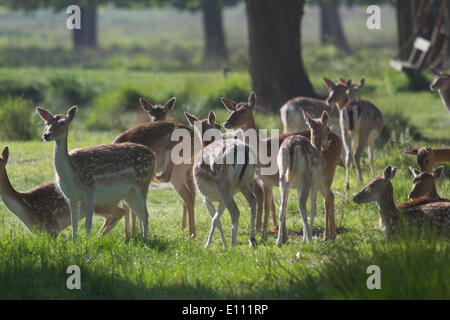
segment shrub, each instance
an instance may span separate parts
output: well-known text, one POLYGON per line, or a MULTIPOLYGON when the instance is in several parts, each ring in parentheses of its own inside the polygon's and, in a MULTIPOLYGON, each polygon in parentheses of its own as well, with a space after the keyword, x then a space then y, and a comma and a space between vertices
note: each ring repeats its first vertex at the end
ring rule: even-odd
POLYGON ((36 137, 36 124, 33 120, 33 105, 30 101, 19 98, 9 97, 0 99, 0 138, 7 140, 29 140, 36 137))
POLYGON ((6 80, 2 80, 0 83, 0 98, 9 96, 14 97, 20 97, 27 100, 31 100, 32 102, 37 103, 42 102, 44 97, 43 93, 42 93, 44 89, 42 85, 38 84, 22 84, 17 82, 6 80))
POLYGON ((78 81, 76 78, 64 76, 59 76, 49 80, 50 86, 48 94, 48 101, 51 102, 52 106, 58 108, 63 107, 65 108, 69 105, 84 105, 90 102, 95 95, 95 91, 86 84, 86 83, 78 81))

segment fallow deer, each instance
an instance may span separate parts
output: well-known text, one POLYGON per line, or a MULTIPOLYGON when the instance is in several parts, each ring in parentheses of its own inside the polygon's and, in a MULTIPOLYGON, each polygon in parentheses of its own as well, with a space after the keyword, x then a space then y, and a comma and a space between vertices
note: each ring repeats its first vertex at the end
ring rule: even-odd
MULTIPOLYGON (((201 152, 196 153, 193 169, 193 175, 196 186, 201 194, 205 206, 212 217, 212 227, 205 247, 208 247, 211 243, 214 231, 217 226, 219 230, 225 249, 227 246, 220 219, 225 207, 231 215, 232 227, 231 246, 234 247, 237 242, 237 235, 240 212, 232 196, 238 192, 240 192, 244 195, 250 206, 251 214, 251 227, 249 243, 251 247, 256 245, 255 234, 256 206, 256 201, 252 191, 254 178, 257 166, 257 158, 255 153, 250 147, 240 140, 236 139, 219 139, 208 144, 202 139, 204 138, 199 131, 200 135, 200 139, 204 142, 204 147, 201 152), (217 212, 212 202, 219 202, 217 212), (227 163, 228 159, 232 159, 232 163, 227 163)), ((201 123, 203 132, 203 123, 194 116, 185 112, 186 117, 190 124, 197 130, 196 123, 201 123)), ((211 111, 208 119, 209 125, 215 125, 215 114, 211 111)))
MULTIPOLYGON (((195 188, 192 176, 192 163, 173 164, 171 158, 171 154, 173 147, 177 145, 179 141, 171 141, 172 134, 177 130, 186 130, 191 136, 193 142, 194 135, 192 130, 187 126, 181 123, 171 121, 159 120, 155 117, 157 121, 149 122, 139 125, 124 132, 115 138, 113 143, 120 143, 129 142, 141 144, 148 147, 155 152, 155 172, 164 172, 159 177, 158 181, 162 182, 169 181, 183 200, 183 220, 182 227, 184 228, 186 224, 186 210, 189 218, 189 233, 190 237, 195 237, 195 219, 194 215, 195 197, 195 188)), ((140 101, 141 105, 144 110, 152 110, 149 102, 141 98, 140 101)), ((165 105, 163 109, 167 110, 172 109, 175 102, 175 98, 171 98, 165 105)))
MULTIPOLYGON (((276 163, 280 144, 288 137, 292 135, 301 135, 310 139, 311 134, 310 130, 301 131, 279 136, 267 138, 261 138, 256 130, 255 122, 253 113, 256 105, 256 96, 253 91, 246 102, 237 103, 229 99, 224 98, 220 99, 229 112, 228 118, 224 124, 225 129, 242 129, 244 133, 248 130, 253 130, 257 136, 257 141, 250 140, 250 147, 257 151, 258 159, 260 166, 270 166, 271 163, 276 163), (261 164, 261 155, 269 159, 268 164, 261 164), (262 155, 263 150, 267 150, 267 154, 262 155), (272 153, 272 148, 277 151, 272 153), (275 144, 274 149, 271 144, 275 144)), ((334 217, 334 195, 331 189, 331 185, 333 180, 336 167, 340 159, 342 141, 335 133, 330 133, 329 138, 329 146, 327 150, 323 152, 324 164, 322 174, 320 181, 319 191, 325 200, 325 226, 324 239, 334 239, 336 236, 336 231, 334 217)), ((257 174, 263 183, 264 195, 264 204, 265 210, 263 232, 263 239, 267 239, 267 230, 268 218, 271 211, 274 224, 275 226, 277 222, 273 202, 273 187, 278 186, 279 182, 279 175, 278 170, 273 174, 257 174)))
POLYGON ((441 72, 435 69, 431 69, 431 72, 434 74, 435 78, 433 82, 431 83, 430 88, 431 91, 438 91, 442 99, 444 106, 450 113, 450 73, 441 72))
POLYGON ((417 155, 417 162, 421 170, 432 173, 436 163, 446 162, 450 162, 450 147, 436 148, 426 147, 418 149, 414 149, 407 152, 407 154, 412 155, 417 155))
MULTIPOLYGON (((9 148, 6 146, 3 150, 0 159, 0 196, 8 209, 20 219, 31 234, 36 230, 45 232, 53 236, 57 236, 60 232, 71 224, 70 209, 66 200, 54 182, 51 182, 39 185, 25 192, 18 192, 13 188, 8 176, 6 169, 9 156, 9 148)), ((106 235, 128 211, 113 205, 97 205, 95 208, 95 214, 104 218, 105 220, 103 225, 96 236, 106 235)), ((84 204, 81 205, 79 219, 83 219, 85 216, 84 204)))
MULTIPOLYGON (((296 131, 308 129, 308 127, 303 117, 303 112, 314 118, 320 117, 325 110, 330 116, 329 125, 336 134, 340 136, 341 132, 339 126, 339 111, 333 106, 328 105, 326 101, 323 100, 305 97, 297 97, 288 101, 280 108, 280 112, 283 125, 283 134, 291 133, 296 131)), ((361 91, 365 84, 365 78, 362 78, 359 83, 351 83, 347 90, 347 95, 349 100, 361 100, 361 91)), ((340 82, 346 84, 344 79, 340 78, 340 82)))
POLYGON ((299 198, 299 209, 301 213, 303 222, 303 242, 313 243, 312 235, 312 231, 316 209, 316 203, 318 190, 323 167, 323 163, 322 150, 328 149, 328 137, 331 129, 327 126, 328 114, 325 110, 320 119, 311 119, 308 115, 304 114, 305 121, 307 122, 311 130, 311 138, 310 140, 303 136, 299 135, 293 135, 286 138, 281 145, 278 153, 277 160, 280 177, 279 185, 280 189, 280 208, 279 219, 280 227, 277 240, 277 245, 281 246, 285 227, 285 216, 288 199, 289 189, 291 187, 296 188, 299 198), (311 200, 311 216, 309 224, 306 203, 310 193, 311 200))
POLYGON ((374 145, 376 138, 380 135, 383 125, 383 118, 381 112, 375 105, 368 101, 364 100, 349 100, 347 92, 351 86, 351 80, 348 80, 345 84, 341 82, 335 83, 324 77, 325 82, 329 88, 329 95, 326 101, 328 105, 336 104, 339 111, 339 119, 341 134, 346 155, 345 159, 346 175, 345 189, 349 190, 349 172, 351 160, 351 154, 353 149, 353 160, 356 167, 357 179, 362 182, 360 163, 360 157, 365 148, 368 147, 368 153, 372 176, 375 176, 374 165, 374 145))
POLYGON ((54 158, 54 163, 56 174, 56 183, 68 201, 71 214, 72 236, 75 241, 77 234, 79 207, 80 202, 85 202, 86 220, 86 231, 89 236, 92 223, 92 217, 95 205, 115 204, 124 199, 128 207, 140 218, 142 236, 146 237, 148 229, 148 212, 146 206, 146 198, 149 185, 154 173, 155 157, 151 149, 135 143, 108 144, 72 150, 69 154, 67 144, 68 130, 78 108, 74 106, 68 110, 67 115, 52 115, 49 111, 38 107, 37 111, 46 124, 45 132, 43 134, 44 141, 55 141, 54 158))
POLYGON ((389 165, 385 169, 383 175, 376 177, 352 199, 355 203, 359 204, 376 201, 378 205, 383 223, 388 233, 391 234, 397 231, 401 222, 400 217, 401 216, 411 223, 415 224, 421 228, 435 227, 438 231, 447 235, 450 227, 450 221, 449 217, 450 211, 450 201, 442 200, 429 202, 428 198, 415 200, 396 206, 394 201, 393 192, 393 187, 391 181, 395 176, 396 172, 396 168, 389 165))
POLYGON ((409 167, 409 168, 413 175, 413 187, 411 191, 408 195, 409 199, 413 200, 421 198, 436 199, 442 199, 437 192, 435 184, 435 180, 439 178, 442 174, 444 169, 443 165, 433 171, 432 173, 426 172, 427 171, 421 172, 415 168, 409 167))

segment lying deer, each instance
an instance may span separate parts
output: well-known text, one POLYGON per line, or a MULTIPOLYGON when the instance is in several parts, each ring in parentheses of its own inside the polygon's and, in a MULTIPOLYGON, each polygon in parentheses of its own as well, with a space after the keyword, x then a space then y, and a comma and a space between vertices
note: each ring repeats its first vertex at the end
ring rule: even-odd
MULTIPOLYGON (((283 125, 283 134, 291 133, 296 131, 308 129, 307 123, 304 121, 303 113, 307 114, 314 118, 319 118, 325 110, 330 115, 329 125, 336 134, 340 136, 341 132, 339 128, 339 112, 332 104, 331 106, 327 104, 326 100, 323 100, 306 97, 297 97, 288 101, 280 108, 280 112, 283 125)), ((347 90, 347 94, 348 100, 361 100, 361 91, 365 84, 365 78, 362 78, 359 83, 352 83, 350 79, 350 84, 347 90)), ((340 82, 346 84, 344 79, 340 78, 340 82)))
POLYGON ((303 225, 303 242, 309 243, 313 243, 312 232, 314 218, 316 211, 316 202, 319 185, 323 167, 323 161, 322 150, 328 149, 328 138, 330 130, 327 125, 328 117, 328 113, 324 111, 321 118, 313 120, 308 115, 304 114, 305 121, 307 122, 311 130, 311 138, 310 140, 303 136, 299 135, 293 135, 286 138, 281 145, 278 154, 277 160, 280 177, 279 183, 281 198, 279 218, 280 227, 277 240, 277 245, 281 246, 285 227, 285 217, 290 187, 296 188, 299 198, 299 209, 302 215, 303 225), (306 203, 310 193, 311 195, 311 214, 310 223, 308 223, 308 215, 306 203))
POLYGON ((388 233, 390 234, 398 230, 401 221, 400 218, 401 214, 408 221, 422 227, 436 227, 436 229, 444 234, 448 234, 450 223, 449 215, 450 213, 450 201, 443 200, 430 202, 426 199, 420 199, 411 201, 398 206, 395 205, 393 194, 393 187, 391 181, 395 176, 396 172, 396 168, 389 165, 384 171, 383 175, 375 178, 362 190, 352 199, 355 203, 360 204, 375 201, 379 207, 382 221, 388 233))
MULTIPOLYGON (((270 167, 270 164, 276 163, 280 144, 288 137, 292 135, 301 135, 309 139, 312 133, 308 130, 292 133, 280 136, 265 138, 261 138, 256 128, 253 114, 256 104, 256 96, 253 91, 246 102, 237 103, 229 99, 224 98, 220 99, 229 112, 228 118, 224 124, 225 129, 241 129, 245 132, 254 130, 258 140, 251 139, 249 143, 250 147, 257 151, 259 166, 266 167, 270 167), (268 158, 269 160, 268 164, 262 164, 261 157, 268 158), (272 144, 276 144, 273 149, 277 152, 272 152, 272 144), (263 149, 267 150, 267 154, 263 154, 263 149)), ((322 176, 320 180, 319 190, 325 201, 325 226, 324 239, 334 239, 336 236, 336 231, 334 219, 334 195, 330 188, 333 180, 336 167, 340 159, 341 147, 341 139, 333 133, 329 134, 329 146, 327 150, 323 152, 324 163, 323 167, 322 176)), ((263 232, 263 239, 267 239, 267 230, 268 218, 271 211, 274 225, 278 224, 273 203, 273 187, 278 186, 279 182, 279 173, 269 174, 262 175, 259 169, 258 177, 262 180, 264 192, 264 204, 265 210, 263 232)))
POLYGON ((408 196, 412 200, 423 198, 434 199, 441 199, 436 190, 435 181, 437 179, 442 175, 444 169, 443 165, 432 172, 433 173, 425 172, 427 171, 421 172, 415 168, 409 167, 409 168, 413 175, 413 187, 411 191, 408 196))
MULTIPOLYGON (((156 179, 160 182, 170 182, 182 199, 183 203, 183 229, 185 225, 186 210, 189 217, 189 236, 195 237, 195 219, 194 215, 195 197, 195 188, 192 176, 192 164, 187 163, 173 164, 171 157, 172 150, 178 143, 178 141, 171 141, 172 134, 178 130, 185 130, 190 133, 193 142, 194 135, 192 130, 187 126, 181 123, 170 121, 159 120, 151 122, 144 123, 122 133, 114 139, 113 143, 120 143, 129 142, 141 144, 153 150, 155 155, 155 172, 164 172, 156 179)), ((154 111, 159 109, 167 111, 173 109, 176 99, 172 97, 163 107, 151 105, 147 100, 141 98, 140 101, 142 108, 151 114, 150 117, 156 119, 158 113, 160 117, 162 112, 154 111)))
POLYGON ((444 105, 449 112, 450 112, 450 73, 448 73, 440 72, 435 69, 431 69, 431 72, 434 74, 435 78, 433 82, 431 83, 430 88, 431 91, 438 91, 442 99, 444 105))
POLYGON ((450 162, 450 147, 439 148, 423 147, 425 148, 415 149, 405 152, 410 155, 417 155, 417 162, 421 170, 421 171, 432 172, 436 164, 437 163, 446 162, 450 162))
MULTIPOLYGON (((45 232, 56 237, 63 230, 71 224, 70 209, 66 200, 54 182, 39 185, 25 192, 18 192, 13 188, 7 175, 6 166, 8 162, 9 154, 9 150, 7 146, 3 149, 0 159, 0 195, 7 208, 21 220, 30 233, 32 233, 37 230, 45 232)), ((113 205, 95 205, 95 214, 105 219, 104 223, 96 236, 106 235, 128 211, 113 205)), ((79 219, 83 219, 85 216, 84 204, 81 205, 79 219)))
POLYGON ((85 202, 86 220, 86 233, 90 235, 93 212, 96 205, 115 204, 124 199, 127 205, 140 219, 142 236, 146 237, 148 230, 148 212, 146 206, 146 198, 149 185, 154 173, 155 159, 154 153, 147 147, 134 143, 108 144, 77 149, 68 152, 67 140, 69 127, 77 111, 77 107, 70 108, 66 115, 53 115, 48 111, 38 107, 37 111, 46 124, 43 136, 44 141, 55 141, 54 160, 56 175, 56 183, 61 190, 68 202, 70 208, 73 240, 76 240, 80 202, 85 202))
POLYGON ((339 111, 339 119, 342 139, 346 155, 345 161, 346 173, 346 180, 345 189, 349 190, 349 172, 351 159, 350 156, 353 149, 353 158, 356 168, 357 177, 360 182, 362 181, 360 162, 360 158, 364 149, 368 147, 368 153, 372 176, 375 176, 374 167, 374 143, 376 139, 380 134, 383 126, 383 118, 381 112, 375 105, 368 101, 364 100, 355 101, 349 100, 347 92, 351 87, 351 79, 345 83, 339 82, 335 84, 331 80, 324 78, 325 83, 329 86, 329 95, 326 101, 328 105, 336 104, 339 111))
MULTIPOLYGON (((256 201, 252 192, 253 188, 253 182, 257 166, 257 161, 255 152, 247 145, 238 139, 220 139, 209 144, 205 143, 204 149, 196 154, 193 169, 194 180, 198 190, 201 193, 204 204, 212 217, 212 227, 205 247, 210 246, 216 226, 218 228, 225 248, 227 246, 220 219, 225 208, 228 210, 231 216, 232 226, 231 246, 234 247, 237 242, 238 225, 240 212, 232 196, 238 192, 242 192, 250 206, 251 216, 250 247, 256 245, 255 234, 256 206, 256 201), (217 212, 212 202, 219 202, 217 212), (233 163, 227 163, 227 159, 233 159, 233 163)), ((200 122, 197 118, 189 114, 185 113, 186 117, 190 124, 197 128, 195 124, 200 122)), ((208 119, 209 124, 215 126, 215 114, 211 111, 208 119)), ((204 142, 201 134, 200 139, 204 142)))

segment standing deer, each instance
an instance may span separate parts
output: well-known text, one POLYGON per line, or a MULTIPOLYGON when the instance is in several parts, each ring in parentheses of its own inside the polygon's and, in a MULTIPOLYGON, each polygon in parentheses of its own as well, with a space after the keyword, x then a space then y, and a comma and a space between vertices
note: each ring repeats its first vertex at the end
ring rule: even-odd
MULTIPOLYGON (((8 209, 20 219, 31 234, 37 229, 56 237, 60 232, 71 224, 70 209, 66 200, 54 182, 39 185, 25 192, 18 192, 13 188, 7 175, 6 166, 8 162, 9 154, 9 148, 6 146, 3 150, 0 159, 0 196, 8 209)), ((128 211, 113 205, 95 205, 95 214, 104 218, 104 223, 96 236, 106 235, 128 211)), ((79 219, 83 219, 85 216, 84 204, 81 205, 79 219)), ((128 234, 128 229, 125 233, 128 234)))
POLYGON ((376 139, 380 134, 383 126, 383 118, 379 109, 369 101, 363 100, 356 101, 348 100, 347 92, 351 86, 351 80, 348 80, 345 84, 341 82, 335 84, 331 80, 324 78, 325 82, 329 88, 329 95, 326 101, 328 105, 336 104, 339 111, 339 119, 342 138, 346 155, 345 159, 346 175, 346 180, 345 189, 349 190, 349 172, 351 159, 350 156, 353 149, 353 160, 356 167, 357 179, 362 182, 360 163, 360 157, 365 148, 368 147, 368 153, 372 176, 375 176, 374 165, 374 143, 376 139))
MULTIPOLYGON (((340 135, 341 133, 339 126, 339 113, 334 105, 329 106, 325 100, 323 100, 305 97, 297 97, 288 101, 280 108, 280 112, 283 125, 283 134, 291 133, 296 131, 308 129, 307 123, 304 121, 303 113, 307 114, 314 118, 319 118, 325 110, 329 115, 329 125, 335 134, 340 135)), ((350 79, 350 85, 347 91, 348 100, 360 100, 361 96, 361 91, 365 84, 365 78, 362 78, 359 83, 352 83, 350 79)), ((346 84, 344 79, 340 78, 340 82, 346 84)))
POLYGON ((414 149, 407 152, 407 154, 412 155, 417 155, 417 162, 421 170, 421 171, 432 172, 434 168, 436 163, 446 162, 450 162, 450 147, 438 148, 425 147, 418 149, 414 149))
MULTIPOLYGON (((187 126, 181 123, 171 121, 157 120, 156 116, 153 116, 156 121, 144 123, 128 130, 119 135, 114 139, 113 143, 120 143, 129 142, 141 144, 153 150, 155 157, 155 172, 163 172, 156 180, 159 182, 170 182, 182 199, 183 203, 183 218, 182 227, 185 228, 186 222, 186 210, 189 218, 189 233, 190 237, 195 237, 195 219, 194 215, 195 197, 195 188, 192 176, 192 163, 173 164, 171 157, 172 148, 177 145, 179 141, 171 141, 172 134, 179 130, 186 130, 191 136, 193 142, 194 135, 192 130, 187 126)), ((140 102, 143 110, 155 110, 155 106, 152 108, 150 103, 141 97, 140 102)), ((166 103, 164 108, 157 108, 167 110, 173 109, 176 99, 172 98, 166 103)))
POLYGON ((328 114, 325 110, 320 119, 311 119, 308 115, 304 114, 305 121, 307 122, 311 130, 311 137, 309 141, 305 136, 293 135, 286 138, 281 145, 278 154, 277 160, 280 177, 279 183, 281 198, 279 217, 280 228, 278 234, 277 245, 281 246, 285 227, 285 217, 290 187, 296 188, 299 198, 299 209, 302 215, 303 225, 303 242, 313 243, 312 232, 314 218, 316 211, 316 202, 319 185, 323 167, 323 163, 322 150, 328 149, 328 137, 331 129, 327 126, 328 114), (311 214, 310 223, 308 223, 308 215, 306 204, 308 197, 311 192, 311 214))
POLYGON ((431 83, 430 88, 431 91, 438 91, 442 99, 444 106, 450 113, 450 73, 440 72, 435 69, 431 69, 431 72, 434 74, 435 78, 433 82, 431 83))
POLYGON ((411 191, 408 196, 412 200, 421 198, 436 199, 441 199, 436 190, 435 181, 437 179, 442 175, 444 169, 443 165, 432 172, 433 173, 425 172, 427 171, 421 172, 415 168, 409 167, 409 168, 413 175, 413 187, 411 191))
POLYGON ((128 206, 140 219, 142 236, 146 237, 148 230, 148 212, 146 206, 146 198, 149 185, 154 173, 155 159, 154 153, 147 147, 135 143, 108 144, 77 149, 68 152, 67 140, 69 127, 78 108, 74 106, 68 110, 66 115, 53 115, 48 111, 42 108, 35 108, 47 125, 43 134, 44 141, 55 141, 54 160, 56 175, 56 183, 68 201, 71 214, 72 236, 75 241, 77 234, 79 207, 80 202, 85 202, 86 220, 86 227, 87 235, 90 235, 93 212, 96 204, 102 205, 107 204, 116 204, 121 200, 125 200, 128 206))
POLYGON ((393 194, 393 187, 391 181, 395 176, 396 172, 396 168, 389 165, 385 169, 383 175, 375 178, 352 199, 355 203, 360 204, 375 201, 379 206, 382 221, 388 233, 390 234, 398 230, 400 222, 400 214, 408 221, 422 227, 436 227, 438 231, 447 235, 450 227, 450 221, 449 217, 450 211, 450 201, 445 200, 430 202, 426 199, 424 200, 420 199, 411 201, 398 206, 395 205, 393 194))
MULTIPOLYGON (((211 243, 214 231, 218 227, 225 249, 227 246, 220 219, 225 208, 228 210, 231 216, 232 226, 231 246, 234 247, 237 242, 237 235, 240 212, 232 196, 240 191, 244 195, 250 206, 251 214, 251 227, 249 243, 251 247, 256 245, 255 235, 256 203, 255 197, 252 192, 253 188, 253 182, 257 166, 257 158, 255 153, 248 145, 237 139, 220 139, 208 144, 204 142, 204 148, 196 154, 193 169, 194 180, 198 190, 202 195, 203 202, 212 217, 212 227, 205 247, 208 247, 211 243), (212 202, 219 202, 217 212, 212 202), (227 163, 227 159, 233 159, 233 163, 227 163)), ((195 116, 185 113, 186 117, 190 124, 196 128, 195 123, 201 123, 195 116)), ((208 120, 209 125, 215 125, 215 114, 211 111, 208 120)), ((200 133, 200 138, 203 142, 203 137, 200 133)), ((203 130, 204 121, 201 122, 203 130)))
MULTIPOLYGON (((257 151, 259 165, 263 167, 270 166, 271 163, 276 163, 280 144, 288 137, 292 135, 300 135, 310 139, 311 135, 309 130, 297 132, 275 137, 261 138, 256 130, 255 122, 253 113, 256 105, 256 96, 253 91, 246 102, 237 103, 229 99, 224 98, 220 99, 229 112, 228 118, 224 124, 225 129, 243 129, 244 133, 248 130, 254 130, 257 137, 257 141, 250 141, 250 147, 257 151), (261 164, 261 156, 269 158, 269 164, 261 164), (272 152, 272 144, 276 144, 274 149, 277 152, 272 152), (261 150, 267 150, 267 154, 263 155, 261 150)), ((331 189, 331 185, 333 180, 336 167, 340 159, 341 147, 341 139, 333 133, 329 134, 329 146, 327 150, 323 152, 324 164, 320 181, 319 190, 325 201, 325 226, 324 239, 334 239, 336 236, 336 230, 334 218, 334 195, 331 189)), ((258 176, 261 180, 263 184, 264 194, 264 205, 265 209, 263 233, 263 239, 267 239, 267 230, 268 218, 271 211, 274 225, 276 226, 277 222, 277 218, 275 214, 275 207, 273 204, 273 187, 278 186, 279 182, 279 172, 262 175, 259 171, 258 176)))

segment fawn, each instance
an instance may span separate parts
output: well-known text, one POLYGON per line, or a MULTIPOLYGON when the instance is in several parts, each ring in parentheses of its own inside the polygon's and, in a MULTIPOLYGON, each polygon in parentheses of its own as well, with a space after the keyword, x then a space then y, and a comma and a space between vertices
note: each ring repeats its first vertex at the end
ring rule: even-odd
POLYGON ((436 163, 445 162, 450 162, 450 147, 438 148, 425 147, 418 149, 414 149, 406 152, 407 154, 412 155, 417 155, 417 162, 421 170, 421 171, 432 172, 434 168, 436 163))
POLYGON ((443 165, 432 172, 433 173, 425 172, 427 171, 421 172, 415 168, 409 167, 409 168, 413 175, 413 187, 411 191, 407 197, 413 200, 421 198, 436 199, 441 199, 436 190, 435 181, 437 179, 441 176, 444 170, 443 165))
POLYGON ((42 108, 36 108, 37 112, 46 123, 46 127, 43 136, 44 141, 55 141, 54 158, 54 163, 56 174, 56 183, 68 201, 71 214, 72 236, 75 241, 77 234, 78 219, 80 202, 85 202, 86 220, 86 231, 89 236, 91 228, 93 211, 96 204, 116 204, 121 200, 125 200, 128 206, 140 219, 142 236, 146 237, 148 229, 148 212, 146 206, 146 197, 149 185, 154 173, 155 157, 153 151, 146 147, 135 143, 111 144, 76 149, 68 152, 67 140, 69 127, 78 109, 74 106, 68 110, 66 115, 53 115, 48 111, 42 108))
POLYGON ((360 204, 375 201, 379 207, 382 221, 388 233, 391 234, 397 231, 400 224, 400 214, 408 221, 422 227, 436 227, 438 231, 447 234, 449 230, 450 222, 449 216, 450 212, 450 201, 443 200, 430 202, 426 199, 424 200, 420 199, 411 201, 398 206, 395 205, 393 194, 393 187, 391 181, 395 176, 396 172, 396 168, 389 165, 385 169, 383 175, 376 177, 352 199, 355 203, 360 204))
POLYGON ((444 105, 449 112, 450 112, 450 73, 440 72, 439 71, 435 69, 431 69, 431 71, 435 77, 434 81, 430 84, 430 90, 433 91, 438 91, 442 99, 444 105))
POLYGON ((277 240, 277 245, 281 246, 285 227, 285 217, 289 191, 290 186, 296 188, 299 198, 299 209, 302 215, 303 225, 303 242, 313 242, 312 233, 314 218, 316 211, 316 202, 319 185, 323 167, 323 163, 322 150, 328 149, 328 137, 331 129, 327 126, 328 114, 325 110, 320 119, 311 119, 308 115, 304 114, 305 120, 311 128, 311 139, 298 135, 293 135, 286 138, 281 145, 278 153, 277 160, 280 177, 279 184, 281 201, 280 206, 279 219, 280 227, 277 240), (310 223, 308 223, 308 213, 306 207, 306 202, 311 192, 311 214, 310 223))
MULTIPOLYGON (((66 200, 54 182, 51 182, 39 185, 25 192, 18 192, 12 186, 7 174, 6 167, 9 156, 9 149, 7 145, 3 150, 0 159, 0 195, 7 208, 21 220, 30 233, 33 233, 36 229, 48 233, 53 236, 57 236, 61 231, 70 225, 70 209, 66 200)), ((106 235, 126 213, 127 210, 113 205, 95 206, 95 214, 104 218, 105 220, 103 225, 96 236, 106 235)), ((81 205, 79 220, 85 217, 84 204, 81 205)))
POLYGON ((201 194, 205 206, 212 217, 212 227, 205 247, 208 247, 211 243, 215 228, 218 227, 225 249, 227 246, 220 219, 225 207, 231 215, 232 227, 231 246, 234 247, 237 242, 237 235, 240 212, 233 198, 234 194, 240 191, 245 197, 250 205, 251 213, 251 219, 250 246, 256 246, 255 234, 256 204, 255 197, 252 192, 253 188, 253 182, 257 165, 257 160, 255 152, 247 145, 238 139, 222 139, 220 134, 218 140, 209 143, 204 141, 202 133, 206 125, 215 127, 215 114, 210 112, 207 122, 198 120, 195 116, 185 113, 187 120, 198 132, 198 128, 195 124, 200 122, 202 131, 199 136, 203 143, 204 147, 201 152, 196 153, 193 169, 193 177, 198 190, 201 194), (212 202, 219 202, 217 212, 212 202), (232 163, 227 163, 227 159, 233 159, 232 163))

